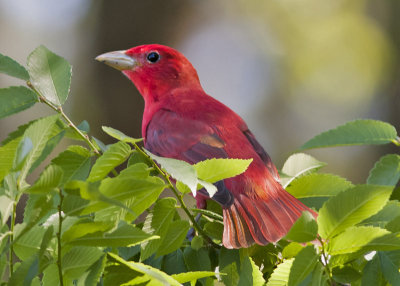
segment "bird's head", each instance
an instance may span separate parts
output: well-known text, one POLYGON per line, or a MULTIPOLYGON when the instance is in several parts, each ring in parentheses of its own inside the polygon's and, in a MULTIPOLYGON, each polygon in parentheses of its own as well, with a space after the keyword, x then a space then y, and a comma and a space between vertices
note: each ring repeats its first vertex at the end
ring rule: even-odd
POLYGON ((123 72, 135 85, 146 101, 151 100, 157 100, 162 96, 177 88, 201 88, 198 76, 196 71, 191 64, 185 57, 185 56, 176 50, 166 46, 155 44, 134 47, 128 50, 109 52, 98 56, 95 59, 123 72))

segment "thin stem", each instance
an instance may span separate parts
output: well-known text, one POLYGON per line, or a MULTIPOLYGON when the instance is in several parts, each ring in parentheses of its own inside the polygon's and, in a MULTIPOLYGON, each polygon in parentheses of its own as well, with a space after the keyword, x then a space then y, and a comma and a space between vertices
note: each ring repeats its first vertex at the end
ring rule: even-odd
POLYGON ((394 140, 391 141, 395 144, 395 145, 400 147, 400 137, 398 137, 394 140))
POLYGON ((183 195, 180 195, 178 190, 176 188, 172 183, 168 174, 161 170, 161 169, 143 150, 135 143, 133 143, 134 148, 144 156, 148 158, 151 162, 154 168, 164 179, 167 183, 169 188, 171 189, 178 200, 181 206, 181 207, 189 218, 191 222, 194 229, 210 244, 217 248, 220 248, 220 245, 216 244, 212 240, 204 231, 198 224, 196 220, 192 214, 190 212, 183 200, 183 195))
POLYGON ((14 268, 13 267, 13 256, 14 252, 13 248, 14 238, 14 229, 16 217, 16 214, 17 200, 14 200, 13 205, 13 210, 11 219, 10 232, 10 246, 9 259, 9 263, 10 275, 9 273, 10 277, 13 273, 14 268))
POLYGON ((58 243, 57 252, 57 263, 59 276, 60 284, 62 286, 64 285, 63 281, 62 266, 62 261, 61 263, 62 255, 61 237, 62 227, 63 218, 62 215, 62 205, 64 197, 60 188, 59 190, 60 202, 58 206, 58 210, 59 222, 57 236, 57 245, 58 243))
POLYGON ((61 106, 57 106, 52 103, 49 101, 38 92, 32 84, 28 81, 27 83, 28 87, 32 89, 38 96, 40 101, 44 103, 61 115, 62 117, 75 132, 88 144, 95 154, 99 156, 101 152, 90 140, 88 136, 83 133, 70 119, 64 112, 61 106))
POLYGON ((331 273, 330 266, 329 268, 328 258, 325 251, 324 244, 323 240, 318 236, 317 239, 320 241, 321 245, 321 253, 324 260, 324 264, 320 258, 320 263, 322 264, 325 269, 325 271, 328 276, 329 282, 330 280, 330 285, 336 285, 336 284, 333 279, 331 273))

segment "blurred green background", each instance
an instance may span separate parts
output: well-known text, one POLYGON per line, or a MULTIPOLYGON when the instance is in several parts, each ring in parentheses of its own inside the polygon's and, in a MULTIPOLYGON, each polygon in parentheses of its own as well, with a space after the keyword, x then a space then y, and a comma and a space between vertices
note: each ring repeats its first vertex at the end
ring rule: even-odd
MULTIPOLYGON (((157 43, 172 46, 185 54, 197 69, 204 88, 208 93, 229 106, 242 116, 279 168, 288 156, 309 139, 318 133, 357 118, 369 118, 388 121, 400 131, 400 2, 396 0, 324 0, 168 0, 121 0, 117 1, 93 0, 17 0, 0 0, 0 52, 25 63, 27 55, 39 45, 43 44, 72 63, 73 67, 72 90, 65 109, 76 124, 85 119, 91 124, 91 134, 109 143, 110 139, 100 130, 102 125, 111 126, 135 137, 141 137, 140 131, 143 102, 135 87, 120 73, 94 60, 95 56, 103 52, 125 49, 142 44, 157 43)), ((375 161, 384 153, 399 151, 389 146, 349 147, 316 150, 308 153, 329 164, 325 171, 342 175, 358 183, 364 182, 375 161)), ((46 106, 37 105, 32 109, 0 121, 0 140, 19 125, 32 119, 52 113, 46 106)), ((16 80, 1 74, 0 87, 21 84, 16 80)))

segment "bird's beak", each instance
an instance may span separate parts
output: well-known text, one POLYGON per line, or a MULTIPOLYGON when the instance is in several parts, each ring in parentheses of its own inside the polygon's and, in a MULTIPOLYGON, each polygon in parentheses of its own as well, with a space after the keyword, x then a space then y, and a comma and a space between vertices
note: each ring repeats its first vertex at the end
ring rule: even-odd
POLYGON ((116 51, 105 53, 100 55, 95 58, 96 60, 104 63, 114 68, 122 71, 125 70, 131 70, 137 65, 137 61, 133 58, 127 55, 126 54, 124 50, 120 51, 116 51))

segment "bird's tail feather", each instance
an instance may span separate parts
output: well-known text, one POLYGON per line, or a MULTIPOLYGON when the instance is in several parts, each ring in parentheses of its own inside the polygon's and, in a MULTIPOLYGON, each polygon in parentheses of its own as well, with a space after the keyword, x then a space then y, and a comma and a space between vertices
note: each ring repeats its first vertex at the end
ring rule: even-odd
POLYGON ((292 226, 295 221, 300 217, 303 211, 310 211, 316 218, 317 214, 311 210, 290 194, 280 187, 274 197, 269 197, 266 199, 259 199, 255 200, 250 198, 243 194, 236 196, 233 204, 227 208, 223 208, 224 227, 223 240, 224 247, 232 248, 249 247, 254 243, 265 245, 270 242, 275 242, 285 236, 292 226))

